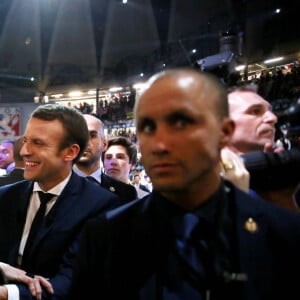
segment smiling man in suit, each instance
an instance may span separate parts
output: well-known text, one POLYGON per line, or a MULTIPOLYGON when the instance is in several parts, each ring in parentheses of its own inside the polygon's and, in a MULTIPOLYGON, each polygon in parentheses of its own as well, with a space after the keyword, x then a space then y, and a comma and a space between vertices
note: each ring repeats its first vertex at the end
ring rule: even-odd
POLYGON ((72 168, 83 152, 87 145, 89 137, 87 126, 85 120, 80 112, 75 109, 55 104, 46 104, 36 108, 31 115, 26 127, 23 137, 23 145, 20 152, 25 164, 24 173, 25 181, 20 182, 0 188, 0 267, 3 267, 4 275, 10 284, 0 286, 0 299, 31 299, 33 294, 38 299, 48 299, 51 293, 51 299, 65 299, 68 295, 74 260, 78 249, 77 240, 82 228, 86 221, 118 205, 120 200, 117 196, 81 177, 74 173, 72 168), (45 208, 46 212, 41 213, 42 201, 40 193, 44 192, 50 196, 45 208), (38 227, 36 227, 38 215, 42 217, 38 227), (34 236, 32 228, 37 228, 34 236))

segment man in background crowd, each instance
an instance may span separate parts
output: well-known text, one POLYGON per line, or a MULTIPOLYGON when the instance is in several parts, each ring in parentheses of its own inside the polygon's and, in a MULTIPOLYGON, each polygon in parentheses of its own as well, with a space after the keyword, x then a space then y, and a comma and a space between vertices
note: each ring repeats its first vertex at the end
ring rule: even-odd
POLYGON ((23 137, 19 137, 15 142, 14 144, 13 151, 13 156, 14 164, 15 164, 14 168, 10 173, 0 176, 0 186, 1 186, 12 183, 22 180, 24 180, 24 162, 22 156, 20 155, 20 151, 23 145, 23 137))
POLYGON ((140 183, 141 179, 139 174, 134 174, 133 179, 132 185, 136 188, 138 196, 138 198, 141 198, 150 193, 150 190, 146 187, 147 186, 140 183))
POLYGON ((0 169, 4 170, 4 174, 9 174, 13 169, 15 165, 14 163, 13 152, 14 145, 15 141, 13 140, 5 140, 1 142, 0 147, 0 169))
MULTIPOLYGON (((131 172, 135 167, 137 163, 137 149, 136 145, 127 138, 122 136, 117 136, 119 137, 109 138, 108 143, 107 150, 103 154, 103 163, 106 174, 129 185, 132 185, 130 178, 131 172)), ((143 193, 140 192, 141 197, 143 193)))
POLYGON ((73 168, 76 173, 81 176, 86 177, 105 188, 112 192, 116 194, 120 197, 121 203, 126 203, 133 200, 137 198, 137 193, 133 186, 105 174, 102 169, 101 161, 101 157, 103 153, 107 148, 108 143, 104 131, 104 125, 100 119, 92 115, 88 114, 84 114, 85 119, 88 127, 89 133, 89 140, 88 145, 80 159, 76 163, 73 168))
POLYGON ((275 151, 275 135, 276 131, 275 126, 278 120, 276 115, 272 111, 272 107, 270 103, 264 99, 249 87, 240 87, 228 92, 229 113, 231 118, 235 121, 236 127, 231 140, 230 147, 233 150, 237 153, 244 153, 256 151, 275 151))
MULTIPOLYGON (((240 155, 250 153, 257 151, 272 152, 280 152, 285 149, 280 145, 277 145, 275 139, 276 130, 275 125, 278 120, 277 116, 273 113, 271 104, 259 95, 250 86, 242 86, 229 90, 228 94, 229 112, 230 116, 235 122, 235 129, 229 147, 229 149, 240 155)), ((265 199, 292 210, 298 211, 298 209, 293 198, 293 194, 296 188, 295 183, 291 182, 289 186, 262 190, 252 189, 250 191, 253 195, 258 194, 265 199)))

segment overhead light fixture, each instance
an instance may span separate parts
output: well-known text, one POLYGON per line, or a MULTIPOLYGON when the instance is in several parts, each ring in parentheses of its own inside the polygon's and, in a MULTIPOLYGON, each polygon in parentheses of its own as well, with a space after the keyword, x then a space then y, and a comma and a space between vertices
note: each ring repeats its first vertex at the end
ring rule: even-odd
POLYGON ((71 97, 77 97, 82 96, 82 92, 80 91, 72 91, 67 94, 71 97))
POLYGON ((247 67, 244 65, 238 65, 240 66, 236 66, 235 69, 237 71, 241 71, 245 69, 247 67))
POLYGON ((63 96, 63 94, 61 93, 59 94, 52 94, 50 97, 57 99, 64 97, 63 96))
POLYGON ((115 92, 120 91, 124 88, 120 87, 113 87, 108 90, 111 92, 115 92))
POLYGON ((86 93, 89 95, 96 95, 97 91, 96 93, 96 90, 90 90, 86 93))
POLYGON ((276 62, 283 60, 283 57, 275 57, 277 58, 269 59, 264 61, 265 64, 268 64, 276 62))

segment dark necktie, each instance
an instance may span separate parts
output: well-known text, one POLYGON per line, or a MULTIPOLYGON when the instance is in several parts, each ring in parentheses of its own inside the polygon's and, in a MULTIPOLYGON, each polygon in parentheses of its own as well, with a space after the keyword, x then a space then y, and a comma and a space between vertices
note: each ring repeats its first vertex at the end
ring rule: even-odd
POLYGON ((54 195, 49 193, 45 193, 41 191, 39 191, 40 206, 33 220, 28 237, 26 243, 22 259, 22 267, 25 269, 27 266, 29 257, 30 257, 32 249, 32 247, 36 238, 38 232, 42 225, 45 218, 46 208, 47 202, 54 197, 54 195))
MULTIPOLYGON (((183 230, 179 236, 177 243, 178 256, 180 265, 180 269, 183 274, 183 278, 189 282, 192 288, 198 291, 203 299, 209 299, 211 279, 211 276, 214 275, 214 269, 212 257, 211 241, 214 234, 214 229, 213 224, 211 224, 203 218, 201 218, 191 213, 187 213, 182 220, 182 224, 178 224, 183 230)), ((191 289, 188 293, 194 293, 191 289)))

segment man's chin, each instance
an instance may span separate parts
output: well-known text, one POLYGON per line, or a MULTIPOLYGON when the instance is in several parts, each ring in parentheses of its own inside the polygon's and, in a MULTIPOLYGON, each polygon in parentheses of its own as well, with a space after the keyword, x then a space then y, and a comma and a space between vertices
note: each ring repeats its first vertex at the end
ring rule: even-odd
POLYGON ((82 158, 76 163, 77 165, 88 166, 90 164, 89 159, 85 158, 87 159, 84 158, 82 158))

